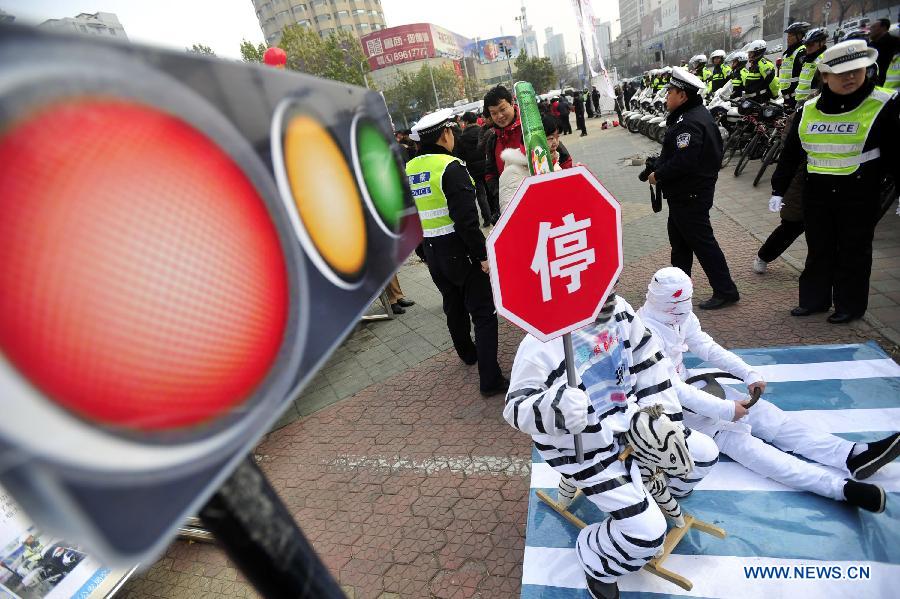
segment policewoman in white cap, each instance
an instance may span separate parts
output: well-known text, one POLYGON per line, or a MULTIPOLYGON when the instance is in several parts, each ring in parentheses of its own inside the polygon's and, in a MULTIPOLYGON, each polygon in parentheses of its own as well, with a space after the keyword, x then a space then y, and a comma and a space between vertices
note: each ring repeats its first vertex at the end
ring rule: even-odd
POLYGON ((488 396, 507 391, 509 381, 502 375, 498 362, 498 322, 489 279, 485 239, 479 226, 475 186, 463 163, 452 155, 456 142, 454 115, 450 109, 444 109, 423 117, 413 128, 413 134, 420 138, 420 154, 407 163, 407 176, 424 231, 423 251, 432 278, 443 298, 443 307, 454 346, 461 360, 467 364, 478 364, 481 394, 488 396), (474 323, 475 340, 473 344, 470 330, 474 323))
POLYGON ((829 323, 845 323, 861 317, 867 310, 874 230, 877 223, 881 183, 886 174, 898 175, 900 160, 900 101, 895 90, 877 87, 866 75, 867 68, 876 62, 877 52, 860 39, 836 44, 821 55, 818 66, 823 83, 822 94, 802 105, 802 113, 794 121, 772 180, 772 201, 780 200, 801 162, 806 159, 806 182, 804 190, 804 218, 808 252, 804 270, 800 277, 799 305, 790 312, 796 317, 829 310, 833 303, 835 312, 827 318, 829 323))
POLYGON ((719 130, 712 116, 702 103, 700 90, 706 88, 702 80, 680 67, 674 67, 666 99, 668 112, 666 132, 661 153, 648 182, 658 185, 669 206, 668 233, 671 246, 671 264, 690 274, 695 253, 713 289, 713 297, 699 304, 701 309, 717 309, 738 301, 739 293, 732 279, 723 253, 714 236, 709 217, 723 152, 723 144, 719 130))

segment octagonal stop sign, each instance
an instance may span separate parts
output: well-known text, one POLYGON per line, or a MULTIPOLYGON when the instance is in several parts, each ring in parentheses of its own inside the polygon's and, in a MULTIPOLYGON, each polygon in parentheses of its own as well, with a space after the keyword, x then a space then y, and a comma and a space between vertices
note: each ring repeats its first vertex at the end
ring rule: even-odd
POLYGON ((584 166, 579 167, 526 178, 489 237, 487 246, 495 304, 499 313, 540 340, 548 341, 593 322, 621 272, 623 261, 622 254, 620 204, 584 166))

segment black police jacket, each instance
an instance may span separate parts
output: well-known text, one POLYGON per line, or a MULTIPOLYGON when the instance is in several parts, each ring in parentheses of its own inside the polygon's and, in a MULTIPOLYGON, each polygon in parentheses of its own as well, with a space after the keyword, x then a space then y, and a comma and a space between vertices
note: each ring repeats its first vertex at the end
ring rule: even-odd
POLYGON ((693 194, 710 194, 714 191, 723 155, 723 142, 718 128, 699 96, 695 96, 668 115, 666 132, 661 153, 654 172, 659 188, 667 199, 687 198, 693 194))

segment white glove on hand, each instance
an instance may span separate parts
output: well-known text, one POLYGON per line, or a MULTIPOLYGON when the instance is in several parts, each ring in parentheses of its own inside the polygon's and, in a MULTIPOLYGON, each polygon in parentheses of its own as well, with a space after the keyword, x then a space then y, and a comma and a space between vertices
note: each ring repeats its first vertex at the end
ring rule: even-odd
POLYGON ((590 402, 588 395, 582 389, 566 387, 559 402, 559 408, 565 420, 565 427, 573 434, 578 434, 586 428, 587 424, 587 420, 588 406, 590 402))
POLYGON ((770 212, 777 213, 782 209, 783 205, 783 196, 772 195, 769 201, 769 208, 770 212))

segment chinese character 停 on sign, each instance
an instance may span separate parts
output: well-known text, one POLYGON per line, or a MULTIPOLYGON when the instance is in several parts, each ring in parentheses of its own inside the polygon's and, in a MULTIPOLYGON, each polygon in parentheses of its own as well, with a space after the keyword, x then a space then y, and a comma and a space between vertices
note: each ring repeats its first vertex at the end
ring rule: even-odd
POLYGON ((564 277, 569 279, 566 288, 570 294, 582 288, 580 273, 596 261, 595 250, 587 247, 587 230, 591 224, 590 218, 579 221, 575 220, 574 214, 571 213, 563 217, 561 226, 553 227, 547 222, 540 222, 537 242, 531 267, 532 271, 540 275, 543 302, 553 298, 550 282, 551 277, 564 277))

